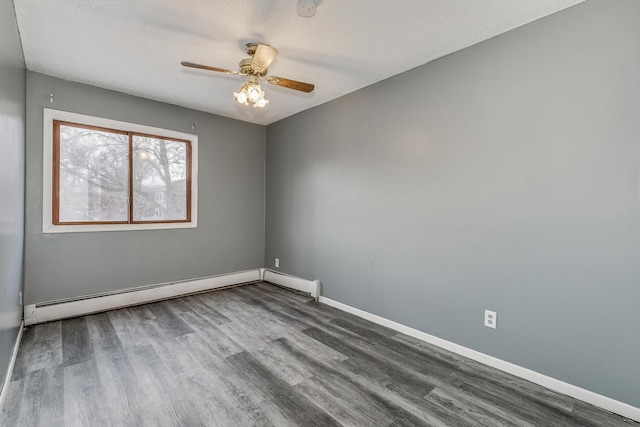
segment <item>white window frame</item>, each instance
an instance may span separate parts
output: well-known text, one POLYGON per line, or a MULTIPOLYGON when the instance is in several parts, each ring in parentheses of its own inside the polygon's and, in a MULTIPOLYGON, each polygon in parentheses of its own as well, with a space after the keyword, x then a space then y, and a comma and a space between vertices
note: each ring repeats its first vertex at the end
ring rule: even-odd
POLYGON ((198 172, 198 136, 186 133, 148 126, 63 111, 44 108, 43 113, 43 233, 63 233, 148 230, 197 228, 198 172), (52 214, 53 206, 53 120, 63 121, 99 127, 116 129, 123 131, 154 135, 190 141, 191 145, 191 222, 131 224, 107 224, 57 225, 53 224, 52 214))

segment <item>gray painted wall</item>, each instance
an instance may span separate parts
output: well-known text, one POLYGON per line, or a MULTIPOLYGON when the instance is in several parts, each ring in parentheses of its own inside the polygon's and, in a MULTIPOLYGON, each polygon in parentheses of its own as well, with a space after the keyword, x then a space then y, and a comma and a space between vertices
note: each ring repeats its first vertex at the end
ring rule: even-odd
POLYGON ((640 407, 640 24, 640 3, 636 0, 592 0, 269 126, 267 130, 266 265, 272 267, 277 256, 283 272, 322 280, 327 297, 612 398, 640 407), (498 311, 498 330, 483 327, 484 309, 498 311))
POLYGON ((262 266, 264 257, 264 185, 265 131, 263 127, 81 84, 65 81, 33 72, 27 72, 27 102, 25 282, 25 304, 116 290, 139 286, 246 270, 262 266), (192 133, 199 134, 198 229, 190 229, 88 233, 42 234, 42 181, 43 111, 44 107, 192 133), (49 103, 50 94, 54 94, 54 105, 49 103), (190 127, 193 122, 198 124, 194 132, 190 127))
POLYGON ((0 2, 0 183, 0 259, 0 389, 4 381, 18 333, 22 317, 22 308, 19 302, 19 295, 22 289, 23 275, 24 211, 25 133, 25 66, 12 2, 0 2))

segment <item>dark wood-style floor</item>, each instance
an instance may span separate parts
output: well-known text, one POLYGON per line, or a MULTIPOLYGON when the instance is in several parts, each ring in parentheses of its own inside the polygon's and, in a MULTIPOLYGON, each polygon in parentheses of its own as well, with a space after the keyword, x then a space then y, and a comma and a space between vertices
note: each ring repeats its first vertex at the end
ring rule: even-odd
POLYGON ((35 326, 26 329, 0 421, 1 426, 253 426, 482 426, 514 425, 521 426, 626 426, 638 424, 451 353, 271 285, 260 283, 35 326))

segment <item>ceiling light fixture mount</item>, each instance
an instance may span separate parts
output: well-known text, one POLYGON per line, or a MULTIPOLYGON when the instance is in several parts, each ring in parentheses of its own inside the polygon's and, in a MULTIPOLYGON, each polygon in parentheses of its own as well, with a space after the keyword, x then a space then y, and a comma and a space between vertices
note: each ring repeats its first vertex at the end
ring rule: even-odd
POLYGON ((302 17, 307 18, 313 17, 316 13, 316 4, 314 0, 298 0, 297 5, 297 14, 302 17))

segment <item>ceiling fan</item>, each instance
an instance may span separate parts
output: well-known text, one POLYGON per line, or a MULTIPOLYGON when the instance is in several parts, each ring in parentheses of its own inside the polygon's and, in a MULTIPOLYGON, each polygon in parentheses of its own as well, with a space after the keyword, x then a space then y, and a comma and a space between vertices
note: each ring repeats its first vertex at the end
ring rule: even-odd
POLYGON ((242 86, 239 92, 234 92, 235 101, 247 106, 249 101, 254 107, 259 108, 266 106, 269 101, 264 98, 264 92, 258 83, 259 79, 265 80, 270 84, 307 93, 314 91, 314 85, 312 84, 293 80, 275 76, 266 76, 268 68, 278 53, 276 49, 269 45, 260 43, 247 43, 245 46, 246 51, 250 58, 242 59, 239 64, 240 71, 235 71, 183 61, 181 65, 188 67, 218 72, 235 75, 247 76, 248 80, 242 86))

